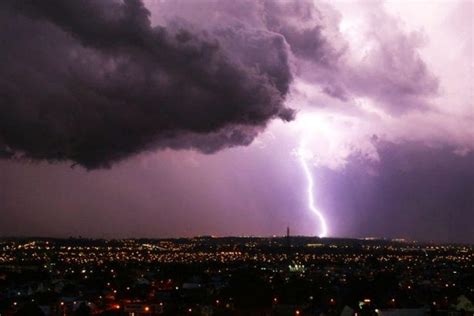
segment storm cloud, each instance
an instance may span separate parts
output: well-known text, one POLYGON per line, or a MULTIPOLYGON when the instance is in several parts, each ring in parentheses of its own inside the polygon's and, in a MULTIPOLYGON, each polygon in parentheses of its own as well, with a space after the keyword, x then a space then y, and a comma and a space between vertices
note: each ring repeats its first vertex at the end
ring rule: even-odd
POLYGON ((280 34, 242 27, 230 28, 213 33, 197 30, 184 23, 170 23, 166 26, 151 26, 149 12, 139 0, 113 1, 95 1, 89 0, 36 2, 38 1, 2 1, 0 36, 2 55, 0 67, 0 143, 2 156, 58 161, 69 160, 89 168, 103 167, 140 151, 163 147, 182 148, 195 148, 204 152, 211 152, 230 146, 247 145, 272 118, 291 120, 295 114, 283 104, 292 78, 286 41, 280 34))
POLYGON ((401 144, 379 141, 374 142, 380 158, 375 164, 357 155, 351 156, 344 170, 336 171, 326 168, 318 168, 315 173, 317 181, 325 184, 319 188, 318 200, 322 209, 330 209, 334 228, 342 235, 401 237, 418 240, 426 240, 466 242, 473 242, 472 225, 474 218, 474 154, 470 153, 461 156, 455 153, 453 147, 428 147, 421 143, 411 142, 401 144))
POLYGON ((13 1, 2 1, 0 38, 3 56, 0 62, 0 153, 2 157, 56 161, 71 161, 89 168, 106 167, 114 162, 143 151, 165 148, 182 149, 196 149, 206 153, 212 153, 224 148, 250 144, 272 119, 293 120, 295 112, 285 104, 294 78, 306 81, 331 97, 342 100, 351 108, 355 97, 367 97, 374 101, 377 107, 392 114, 406 113, 413 109, 427 106, 427 98, 436 94, 438 83, 417 52, 418 42, 416 34, 407 34, 378 5, 368 20, 372 31, 367 39, 371 46, 362 59, 353 58, 357 54, 341 30, 341 18, 339 12, 327 4, 303 0, 292 2, 254 1, 163 1, 117 0, 95 1, 90 0, 37 2, 29 0, 13 1))
POLYGON ((289 224, 295 234, 317 234, 318 223, 307 206, 307 183, 297 154, 304 148, 314 180, 315 205, 325 215, 331 236, 378 236, 466 242, 472 242, 474 170, 473 2, 459 0, 446 2, 357 1, 189 0, 5 0, 0 2, 0 191, 1 235, 16 235, 95 236, 99 237, 225 235, 271 235, 283 233, 289 224), (69 168, 76 163, 86 168, 69 168))
POLYGON ((292 59, 294 77, 312 84, 312 89, 319 89, 329 96, 344 101, 350 108, 354 98, 369 98, 377 103, 377 107, 392 115, 400 115, 416 109, 429 109, 429 99, 437 95, 439 87, 438 79, 429 68, 418 50, 424 45, 423 34, 418 31, 406 30, 398 19, 387 13, 381 1, 362 2, 343 9, 356 11, 356 15, 365 22, 360 24, 347 21, 335 5, 331 5, 324 1, 299 0, 295 1, 275 1, 267 0, 255 1, 243 0, 232 2, 228 1, 208 0, 195 2, 183 0, 171 1, 161 1, 147 0, 147 4, 153 11, 153 20, 159 24, 177 17, 211 30, 229 25, 245 26, 281 35, 288 44, 292 59))

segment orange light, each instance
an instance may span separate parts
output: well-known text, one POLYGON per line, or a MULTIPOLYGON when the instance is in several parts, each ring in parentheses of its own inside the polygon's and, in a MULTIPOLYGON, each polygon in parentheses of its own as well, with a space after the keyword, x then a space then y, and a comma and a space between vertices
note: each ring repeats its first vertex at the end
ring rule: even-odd
POLYGON ((117 303, 114 307, 116 308, 114 309, 120 309, 120 305, 118 304, 117 303))
POLYGON ((295 313, 295 315, 300 315, 301 314, 299 310, 296 310, 295 313))
POLYGON ((144 308, 145 312, 147 312, 151 309, 147 306, 144 308))

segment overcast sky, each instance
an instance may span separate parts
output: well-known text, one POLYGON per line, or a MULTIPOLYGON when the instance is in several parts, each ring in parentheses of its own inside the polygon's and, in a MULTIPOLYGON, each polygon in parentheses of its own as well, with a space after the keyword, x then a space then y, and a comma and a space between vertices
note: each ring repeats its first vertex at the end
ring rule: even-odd
POLYGON ((473 1, 227 1, 89 0, 37 2, 38 1, 5 1, 0 4, 0 176, 0 236, 161 237, 207 235, 266 235, 284 234, 288 225, 294 234, 320 235, 321 223, 308 206, 307 180, 300 158, 303 153, 314 181, 315 206, 326 219, 329 237, 386 237, 474 243, 474 116, 473 1))

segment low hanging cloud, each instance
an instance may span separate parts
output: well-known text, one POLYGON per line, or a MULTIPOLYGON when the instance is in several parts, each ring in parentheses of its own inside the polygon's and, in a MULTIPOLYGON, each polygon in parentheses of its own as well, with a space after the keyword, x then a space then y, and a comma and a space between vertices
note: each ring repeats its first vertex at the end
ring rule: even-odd
POLYGON ((464 242, 474 242, 471 224, 474 218, 474 153, 459 155, 453 153, 454 148, 444 147, 437 148, 427 147, 422 143, 412 142, 397 144, 377 140, 375 144, 380 157, 379 162, 375 164, 368 161, 363 157, 352 156, 342 172, 323 167, 317 169, 316 175, 318 183, 326 184, 319 187, 319 201, 322 209, 330 210, 331 222, 340 235, 367 236, 401 237, 417 240, 464 242))
POLYGON ((243 0, 235 1, 213 0, 194 1, 116 0, 56 0, 45 2, 30 0, 7 0, 0 4, 0 39, 3 57, 0 61, 0 156, 55 161, 71 161, 89 168, 105 167, 139 152, 164 148, 198 150, 207 154, 233 146, 247 146, 257 137, 272 119, 292 120, 296 114, 290 107, 307 109, 302 105, 286 102, 290 93, 299 100, 320 90, 322 96, 310 97, 302 102, 336 116, 342 113, 360 121, 369 135, 376 134, 394 140, 394 134, 426 135, 426 140, 435 137, 432 117, 443 118, 448 141, 462 147, 469 135, 447 127, 458 118, 446 114, 447 106, 434 105, 432 100, 440 95, 440 82, 419 54, 424 41, 422 34, 405 30, 399 21, 387 13, 381 2, 355 4, 345 11, 339 4, 301 0, 288 2, 243 0), (363 8, 353 16, 363 16, 363 22, 348 18, 345 13, 363 8), (410 128, 398 128, 408 124, 410 128))
POLYGON ((292 78, 289 61, 287 44, 281 35, 265 31, 246 29, 227 29, 225 34, 212 34, 188 28, 181 23, 152 27, 149 12, 139 0, 113 1, 95 1, 91 0, 38 2, 25 0, 1 2, 0 35, 2 54, 0 69, 0 146, 2 155, 56 161, 69 160, 89 168, 103 167, 140 151, 161 147, 193 148, 210 153, 225 147, 248 144, 272 118, 293 119, 293 110, 285 107, 284 102, 292 78))

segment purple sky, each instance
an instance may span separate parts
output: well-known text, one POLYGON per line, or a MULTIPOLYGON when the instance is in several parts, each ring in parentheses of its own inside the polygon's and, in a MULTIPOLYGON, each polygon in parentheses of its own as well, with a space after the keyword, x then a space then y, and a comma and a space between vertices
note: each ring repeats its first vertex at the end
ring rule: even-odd
POLYGON ((27 0, 1 2, 0 13, 0 117, 0 236, 28 236, 152 237, 209 235, 282 235, 289 224, 294 234, 318 235, 320 224, 308 207, 306 179, 299 158, 303 152, 314 181, 315 205, 326 219, 330 236, 366 237, 371 236, 474 243, 474 124, 473 3, 469 1, 249 1, 228 1, 86 0, 41 2, 27 0))

